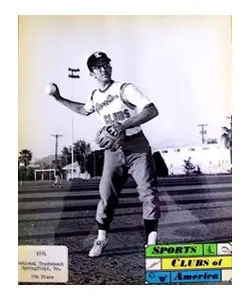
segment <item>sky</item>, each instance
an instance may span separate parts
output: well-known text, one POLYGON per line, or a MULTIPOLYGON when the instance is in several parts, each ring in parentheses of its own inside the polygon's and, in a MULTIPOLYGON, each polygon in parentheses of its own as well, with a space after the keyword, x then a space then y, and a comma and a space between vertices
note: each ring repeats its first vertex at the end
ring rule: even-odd
POLYGON ((92 150, 98 148, 94 141, 95 134, 101 125, 94 114, 86 117, 73 113, 44 92, 47 82, 54 82, 58 85, 63 96, 78 102, 85 102, 96 85, 86 66, 87 59, 94 51, 105 51, 111 59, 114 80, 133 83, 154 102, 159 111, 159 116, 141 127, 154 149, 190 145, 195 146, 201 143, 200 128, 197 124, 207 124, 207 137, 220 139, 222 126, 230 126, 226 116, 231 115, 231 20, 229 16, 73 16, 19 16, 18 67, 18 115, 18 145, 19 149, 31 149, 34 160, 55 153, 55 139, 51 134, 61 134, 58 143, 58 151, 72 143, 72 116, 73 118, 73 140, 83 139, 91 143, 92 150), (80 79, 74 80, 68 78, 68 67, 80 69, 80 79))

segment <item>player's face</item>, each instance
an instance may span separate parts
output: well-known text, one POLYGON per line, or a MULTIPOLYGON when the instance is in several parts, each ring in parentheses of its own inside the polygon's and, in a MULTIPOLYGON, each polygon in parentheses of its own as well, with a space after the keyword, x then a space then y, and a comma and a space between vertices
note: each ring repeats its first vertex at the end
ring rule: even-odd
POLYGON ((112 68, 110 64, 109 63, 105 63, 99 66, 93 67, 92 70, 91 75, 100 82, 106 82, 111 80, 112 72, 112 68))

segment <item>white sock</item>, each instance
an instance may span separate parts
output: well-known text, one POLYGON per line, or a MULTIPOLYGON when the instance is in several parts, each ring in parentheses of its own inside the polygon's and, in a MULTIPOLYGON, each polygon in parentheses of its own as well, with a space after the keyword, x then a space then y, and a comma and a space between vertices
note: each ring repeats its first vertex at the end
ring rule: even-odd
POLYGON ((98 235, 97 239, 100 240, 105 240, 107 237, 107 231, 105 230, 98 230, 98 235))
POLYGON ((148 245, 152 245, 156 244, 157 237, 157 233, 156 231, 152 231, 148 236, 147 246, 148 245))

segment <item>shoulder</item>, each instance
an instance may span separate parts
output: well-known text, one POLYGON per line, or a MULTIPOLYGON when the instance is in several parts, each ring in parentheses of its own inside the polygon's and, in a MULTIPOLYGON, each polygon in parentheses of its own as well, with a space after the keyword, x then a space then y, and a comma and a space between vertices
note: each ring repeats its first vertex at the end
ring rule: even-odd
POLYGON ((124 91, 127 92, 140 92, 139 88, 133 83, 127 82, 125 82, 121 84, 121 91, 124 92, 124 91))
POLYGON ((133 85, 130 83, 125 82, 120 85, 120 98, 124 104, 125 104, 131 109, 135 109, 136 107, 135 103, 133 103, 128 99, 131 99, 130 93, 131 95, 131 88, 133 91, 133 85))
POLYGON ((125 98, 128 97, 133 97, 144 96, 140 89, 133 83, 129 83, 125 82, 127 83, 122 83, 120 90, 121 95, 125 97, 125 98))
POLYGON ((130 85, 131 87, 131 83, 124 82, 123 84, 122 82, 120 86, 121 92, 125 92, 123 91, 128 88, 130 85))
POLYGON ((121 97, 123 100, 124 98, 126 102, 130 102, 130 106, 132 104, 135 108, 135 106, 138 108, 143 108, 150 103, 151 103, 151 101, 135 84, 131 83, 124 83, 121 89, 121 97))
POLYGON ((114 81, 112 85, 110 87, 111 90, 119 91, 120 90, 122 85, 123 85, 123 82, 115 81, 114 81))

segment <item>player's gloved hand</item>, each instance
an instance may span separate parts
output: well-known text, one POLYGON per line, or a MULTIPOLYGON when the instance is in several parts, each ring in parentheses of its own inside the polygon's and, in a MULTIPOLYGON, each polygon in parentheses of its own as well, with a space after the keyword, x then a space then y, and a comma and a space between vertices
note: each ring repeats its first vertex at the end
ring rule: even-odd
POLYGON ((125 130, 122 124, 116 121, 113 121, 111 125, 110 126, 110 131, 114 133, 112 134, 117 134, 117 135, 125 133, 125 130))
POLYGON ((106 150, 116 151, 121 146, 125 136, 125 131, 120 123, 116 122, 115 122, 111 125, 105 126, 100 130, 97 133, 95 141, 99 146, 100 147, 106 150))

